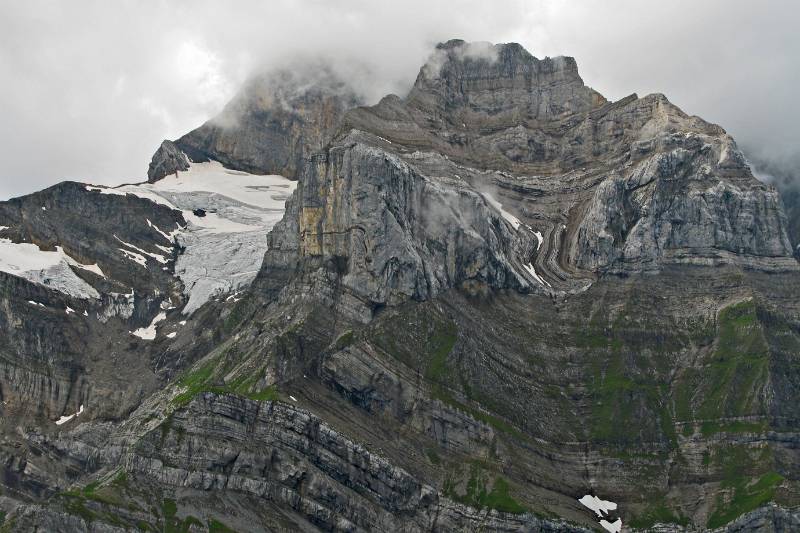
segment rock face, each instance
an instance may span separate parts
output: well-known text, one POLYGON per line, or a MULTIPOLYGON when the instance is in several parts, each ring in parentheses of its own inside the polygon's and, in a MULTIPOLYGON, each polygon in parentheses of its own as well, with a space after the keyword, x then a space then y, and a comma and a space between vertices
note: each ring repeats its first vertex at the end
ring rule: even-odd
POLYGON ((732 139, 719 127, 685 115, 662 96, 630 97, 612 104, 582 83, 573 58, 536 59, 518 45, 484 45, 450 41, 437 48, 406 99, 389 96, 376 106, 347 112, 341 132, 307 167, 288 210, 288 219, 273 232, 265 268, 279 267, 288 260, 314 267, 334 261, 339 267, 342 288, 372 307, 407 299, 426 299, 467 282, 485 283, 492 287, 560 293, 584 290, 588 281, 605 272, 630 273, 657 270, 666 264, 736 264, 756 269, 797 270, 777 192, 754 179, 732 139))
POLYGON ((64 265, 98 294, 80 299, 61 285, 43 282, 52 273, 0 273, 0 465, 0 517, 10 530, 94 531, 139 530, 332 531, 597 531, 599 518, 578 500, 588 494, 618 504, 606 522, 621 519, 626 529, 657 531, 789 531, 797 525, 800 500, 800 362, 800 278, 778 193, 755 179, 734 142, 720 127, 687 115, 658 94, 610 102, 584 84, 571 57, 537 59, 520 46, 450 41, 437 46, 406 97, 390 96, 367 108, 333 75, 299 72, 252 81, 219 117, 163 148, 153 157, 151 183, 108 189, 69 184, 0 205, 0 238, 64 251, 64 265), (172 254, 164 270, 153 262, 166 248, 172 254), (298 182, 249 174, 280 172, 298 182), (108 279, 81 271, 95 263, 108 279), (256 276, 256 256, 268 247, 256 276))
POLYGON ((178 171, 185 171, 189 169, 189 162, 187 156, 171 141, 165 140, 153 156, 147 172, 149 182, 153 183, 170 174, 174 174, 178 171))
POLYGON ((361 103, 360 97, 324 65, 307 64, 257 77, 249 81, 240 92, 219 115, 174 142, 165 141, 153 157, 148 174, 151 183, 181 167, 186 155, 194 162, 218 161, 228 168, 259 174, 276 174, 295 179, 308 156, 322 148, 339 126, 345 112, 361 103))

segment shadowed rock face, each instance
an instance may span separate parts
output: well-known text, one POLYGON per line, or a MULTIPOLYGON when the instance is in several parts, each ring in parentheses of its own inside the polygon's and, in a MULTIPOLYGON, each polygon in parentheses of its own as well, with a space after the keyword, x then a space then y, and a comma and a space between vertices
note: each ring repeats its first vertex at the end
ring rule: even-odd
POLYGON ((154 156, 148 172, 149 181, 154 181, 180 168, 173 163, 185 156, 175 155, 175 149, 183 151, 193 162, 218 161, 228 168, 259 174, 279 174, 294 180, 308 157, 323 147, 338 127, 344 112, 360 103, 360 97, 323 65, 314 64, 275 72, 251 79, 219 115, 172 143, 165 141, 154 156))
MULTIPOLYGON (((519 46, 451 41, 437 46, 406 97, 389 95, 372 107, 353 107, 358 99, 332 76, 300 72, 252 81, 219 117, 172 143, 166 140, 150 165, 157 176, 209 158, 243 171, 284 173, 298 179, 281 219, 268 235, 268 249, 253 286, 207 300, 187 318, 170 309, 154 342, 132 341, 128 328, 145 324, 166 292, 185 307, 169 267, 137 276, 139 264, 112 255, 99 227, 125 233, 124 240, 150 253, 166 248, 192 258, 160 230, 197 214, 73 184, 0 205, 0 238, 58 244, 86 264, 95 262, 113 274, 108 281, 87 277, 106 300, 90 304, 13 275, 0 275, 0 465, 1 508, 18 530, 81 531, 221 529, 221 523, 237 531, 583 531, 598 527, 597 517, 577 500, 588 493, 616 503, 625 527, 659 530, 780 531, 795 529, 800 519, 800 371, 800 271, 793 257, 780 198, 773 189, 755 180, 734 142, 720 127, 687 115, 659 94, 609 102, 582 82, 573 58, 536 58, 519 46), (136 287, 136 303, 123 320, 107 295, 113 282, 136 287), (57 428, 53 418, 74 412, 85 401, 87 412, 57 428), (80 323, 63 310, 67 305, 96 312, 80 323), (80 231, 95 237, 96 244, 80 242, 80 231)), ((156 199, 215 218, 230 203, 223 195, 164 193, 156 199)), ((237 247, 236 238, 220 234, 224 251, 237 247)))

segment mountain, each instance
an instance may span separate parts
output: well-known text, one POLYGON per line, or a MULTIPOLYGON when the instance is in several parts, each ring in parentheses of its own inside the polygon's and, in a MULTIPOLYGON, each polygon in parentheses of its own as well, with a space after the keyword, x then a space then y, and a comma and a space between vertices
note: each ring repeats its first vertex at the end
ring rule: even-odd
POLYGON ((293 179, 302 168, 304 160, 324 146, 338 128, 345 112, 361 103, 361 97, 324 64, 313 63, 295 65, 294 69, 285 69, 252 78, 218 116, 173 142, 165 141, 154 155, 148 170, 148 181, 153 182, 176 171, 188 170, 188 159, 195 162, 218 161, 228 168, 259 174, 281 174, 293 179))
POLYGON ((68 182, 0 205, 0 433, 2 530, 57 531, 566 531, 790 531, 800 528, 800 276, 779 192, 755 179, 736 143, 721 127, 687 115, 659 94, 610 101, 584 84, 571 57, 537 59, 519 45, 452 41, 437 45, 406 96, 389 95, 373 106, 363 107, 356 91, 324 69, 302 67, 253 79, 220 115, 176 141, 165 141, 153 157, 146 182, 110 188, 68 182))

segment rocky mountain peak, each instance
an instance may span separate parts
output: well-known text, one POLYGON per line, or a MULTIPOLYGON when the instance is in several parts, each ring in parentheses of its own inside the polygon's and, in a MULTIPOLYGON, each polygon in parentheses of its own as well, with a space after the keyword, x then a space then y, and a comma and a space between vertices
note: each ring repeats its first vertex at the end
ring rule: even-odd
POLYGON ((498 45, 451 40, 436 47, 407 97, 389 95, 372 107, 359 107, 355 90, 323 65, 293 67, 252 79, 220 115, 179 139, 162 143, 150 166, 150 183, 108 187, 67 182, 0 206, 0 530, 69 532, 214 530, 259 532, 271 527, 293 531, 555 531, 699 531, 734 532, 800 530, 800 435, 796 408, 800 394, 800 277, 778 192, 754 178, 735 142, 722 128, 686 114, 659 94, 608 101, 583 83, 572 57, 538 59, 516 43, 498 45))
POLYGON ((154 156, 148 174, 149 181, 153 182, 177 170, 186 170, 175 166, 178 151, 183 153, 193 162, 218 161, 228 168, 256 174, 277 174, 295 179, 305 160, 314 152, 320 150, 338 128, 345 111, 361 103, 361 98, 355 90, 325 65, 314 62, 307 62, 253 76, 217 116, 172 143, 162 145, 154 156))
POLYGON ((420 72, 408 99, 409 104, 429 112, 436 109, 449 115, 458 114, 462 119, 478 113, 493 116, 512 115, 518 118, 547 119, 565 114, 586 111, 606 103, 605 99, 597 92, 585 86, 579 74, 574 57, 561 57, 538 59, 517 43, 495 44, 484 42, 471 43, 459 40, 450 40, 437 46, 420 72))

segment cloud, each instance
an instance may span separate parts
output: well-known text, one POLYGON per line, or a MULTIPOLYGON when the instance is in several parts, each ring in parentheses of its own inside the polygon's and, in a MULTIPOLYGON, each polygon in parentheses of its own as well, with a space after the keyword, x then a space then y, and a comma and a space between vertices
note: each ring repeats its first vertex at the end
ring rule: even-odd
POLYGON ((30 192, 66 178, 109 184, 143 179, 150 157, 162 139, 177 137, 218 113, 250 74, 317 58, 359 88, 370 102, 388 93, 405 94, 436 43, 457 37, 468 41, 519 42, 537 57, 565 55, 575 56, 585 82, 614 100, 631 93, 663 92, 686 111, 721 124, 732 133, 752 159, 793 161, 800 118, 793 91, 800 81, 796 63, 800 42, 793 26, 799 11, 792 1, 678 1, 663 3, 611 0, 604 2, 435 0, 394 2, 306 0, 240 1, 224 5, 212 0, 180 0, 153 2, 82 0, 66 3, 35 1, 0 3, 0 198, 30 192))

